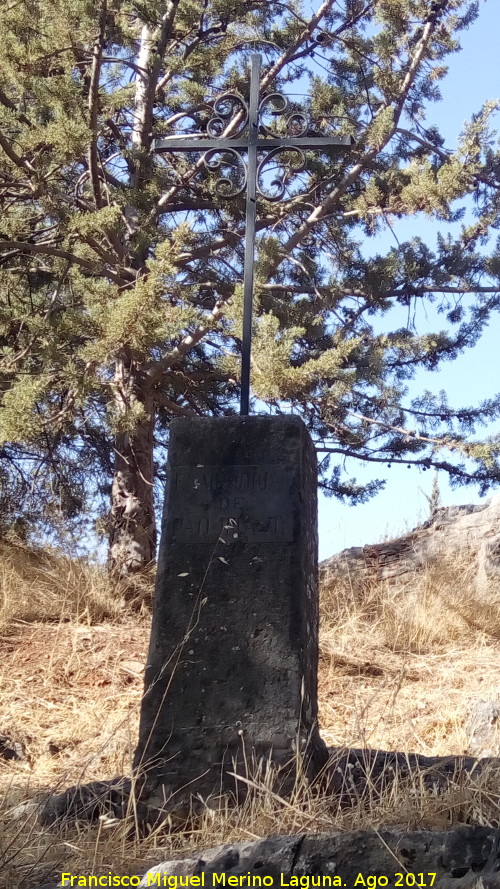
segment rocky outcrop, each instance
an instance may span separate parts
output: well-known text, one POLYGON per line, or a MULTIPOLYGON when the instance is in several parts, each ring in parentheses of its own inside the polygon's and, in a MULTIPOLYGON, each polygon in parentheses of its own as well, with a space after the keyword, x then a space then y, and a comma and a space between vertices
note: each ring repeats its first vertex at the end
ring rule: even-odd
POLYGON ((500 831, 481 827, 463 827, 445 832, 406 832, 395 830, 336 832, 314 835, 271 837, 262 840, 219 847, 179 861, 169 861, 152 868, 143 877, 139 887, 168 884, 168 877, 206 875, 205 885, 215 885, 212 874, 225 874, 225 885, 253 886, 252 877, 271 878, 269 882, 257 884, 277 887, 335 885, 344 887, 365 886, 407 887, 413 885, 438 887, 442 889, 500 888, 500 831), (228 883, 228 877, 238 878, 228 883))
POLYGON ((447 565, 459 558, 464 560, 468 568, 468 574, 478 593, 488 590, 493 582, 500 580, 500 494, 484 504, 437 508, 430 519, 407 534, 395 539, 376 544, 346 549, 321 563, 320 568, 320 584, 323 589, 348 578, 352 581, 363 583, 384 581, 392 583, 409 580, 430 565, 446 561, 447 565))

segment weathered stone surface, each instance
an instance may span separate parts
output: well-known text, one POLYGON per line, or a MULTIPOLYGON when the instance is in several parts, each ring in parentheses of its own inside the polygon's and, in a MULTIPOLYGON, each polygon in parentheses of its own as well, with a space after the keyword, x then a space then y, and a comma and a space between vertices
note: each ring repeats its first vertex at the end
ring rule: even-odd
POLYGON ((9 736, 0 735, 0 758, 7 760, 22 760, 26 759, 26 754, 22 744, 8 737, 9 736))
POLYGON ((449 563, 458 557, 466 559, 471 577, 478 593, 487 592, 492 583, 500 580, 500 494, 483 505, 454 506, 437 509, 429 520, 409 533, 393 540, 377 544, 349 548, 322 562, 320 566, 320 587, 325 589, 347 576, 358 582, 407 581, 428 565, 445 560, 449 563))
POLYGON ((164 862, 150 869, 144 876, 140 884, 141 888, 152 884, 153 875, 163 886, 163 877, 178 875, 186 876, 203 874, 207 875, 206 885, 211 886, 210 875, 224 873, 228 876, 241 876, 249 873, 272 877, 276 886, 280 886, 282 874, 291 874, 304 838, 303 834, 296 836, 271 836, 258 841, 225 845, 202 851, 191 857, 177 861, 164 862))
POLYGON ((500 753, 500 699, 494 700, 477 700, 472 702, 469 717, 465 726, 467 739, 467 749, 473 756, 490 757, 498 757, 500 753))
POLYGON ((406 752, 377 750, 366 748, 329 748, 330 759, 325 772, 325 788, 327 793, 334 795, 342 806, 356 805, 360 802, 376 801, 395 786, 400 788, 403 783, 411 789, 436 796, 461 783, 467 774, 472 774, 477 778, 485 772, 492 783, 500 779, 500 758, 494 757, 475 758, 471 756, 427 756, 406 752))
POLYGON ((58 794, 51 795, 42 805, 40 811, 40 822, 45 826, 49 826, 65 821, 92 821, 97 819, 102 815, 108 815, 118 818, 122 818, 126 815, 131 788, 131 782, 129 778, 117 777, 108 781, 95 781, 82 785, 75 785, 58 794))
POLYGON ((206 875, 205 885, 212 885, 211 875, 216 874, 244 878, 240 885, 251 886, 253 882, 244 880, 245 876, 271 876, 273 886, 294 885, 322 885, 316 879, 322 876, 340 879, 342 884, 350 889, 356 885, 361 886, 358 875, 389 878, 382 885, 390 887, 420 885, 460 889, 474 887, 487 889, 500 886, 500 831, 482 827, 460 827, 444 832, 424 831, 408 833, 398 830, 336 832, 314 835, 270 837, 259 841, 222 846, 179 861, 168 861, 153 868, 142 878, 141 887, 153 885, 152 877, 163 885, 163 877, 206 875), (405 877, 408 873, 415 876, 415 883, 405 877))
POLYGON ((147 661, 139 740, 133 768, 146 776, 141 798, 150 821, 152 811, 166 808, 182 812, 192 796, 210 797, 236 789, 232 771, 245 775, 255 759, 270 758, 280 766, 293 760, 297 740, 308 752, 313 768, 319 768, 328 755, 316 729, 318 638, 316 455, 303 421, 291 416, 175 420, 171 425, 168 473, 150 648, 147 661))

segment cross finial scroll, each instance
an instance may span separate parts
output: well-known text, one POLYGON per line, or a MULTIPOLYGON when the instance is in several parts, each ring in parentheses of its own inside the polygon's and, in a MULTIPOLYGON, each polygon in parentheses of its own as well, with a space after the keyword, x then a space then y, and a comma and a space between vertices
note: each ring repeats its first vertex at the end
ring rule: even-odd
MULTIPOLYGON (((263 194, 259 186, 259 171, 270 158, 283 151, 296 153, 301 160, 295 171, 305 167, 304 150, 348 146, 355 142, 351 136, 307 136, 308 118, 303 112, 290 113, 287 120, 288 136, 277 135, 259 122, 263 104, 274 102, 276 113, 283 113, 289 105, 285 96, 276 93, 260 98, 260 76, 261 56, 254 53, 251 57, 250 96, 248 107, 240 95, 227 93, 219 97, 213 105, 215 114, 208 123, 207 136, 195 134, 154 140, 153 150, 160 153, 198 151, 203 153, 203 163, 209 169, 218 170, 222 162, 215 157, 222 154, 232 157, 243 171, 240 186, 232 189, 232 183, 226 177, 218 181, 218 192, 226 197, 234 197, 246 190, 243 323, 240 415, 248 415, 249 410, 253 292, 257 195, 263 194), (236 107, 237 115, 231 128, 230 123, 236 107), (241 153, 248 153, 246 168, 241 153), (258 155, 265 152, 264 160, 258 163, 258 155), (224 135, 227 128, 232 135, 224 135)), ((278 178, 272 182, 276 190, 273 196, 265 195, 267 200, 281 200, 285 193, 285 184, 278 178)))

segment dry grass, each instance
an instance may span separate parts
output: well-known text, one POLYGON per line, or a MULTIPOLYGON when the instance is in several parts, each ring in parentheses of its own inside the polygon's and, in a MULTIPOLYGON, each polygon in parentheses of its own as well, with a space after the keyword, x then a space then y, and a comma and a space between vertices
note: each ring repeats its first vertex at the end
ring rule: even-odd
POLYGON ((477 698, 492 699, 498 696, 500 672, 500 589, 478 594, 474 587, 469 557, 455 559, 453 563, 430 566, 417 577, 400 584, 376 584, 362 588, 346 579, 335 588, 323 593, 321 607, 320 717, 326 742, 333 746, 346 744, 384 749, 417 751, 426 755, 462 754, 467 751, 464 724, 470 701, 477 698))
POLYGON ((13 620, 30 622, 38 620, 61 622, 67 620, 94 622, 119 616, 122 605, 119 598, 110 597, 109 584, 104 572, 98 567, 92 567, 49 551, 32 549, 22 544, 0 542, 0 630, 7 629, 13 620))
MULTIPOLYGON (((20 762, 0 760, 0 879, 11 888, 36 886, 63 870, 74 873, 141 873, 151 864, 201 848, 273 834, 398 824, 407 827, 441 827, 464 821, 498 825, 500 802, 498 773, 474 775, 453 783, 444 794, 434 795, 423 787, 422 776, 395 780, 382 796, 372 793, 347 810, 298 779, 294 798, 283 800, 271 793, 269 776, 257 775, 244 807, 205 815, 185 829, 139 838, 131 818, 118 823, 104 817, 97 824, 46 830, 36 821, 40 802, 49 790, 130 772, 137 731, 143 666, 149 633, 148 614, 130 610, 125 591, 112 591, 103 572, 52 554, 4 546, 0 548, 1 597, 0 602, 0 733, 23 745, 28 759, 20 762)), ((349 583, 323 594, 321 609, 321 652, 319 682, 321 732, 329 745, 405 750, 431 755, 466 753, 465 721, 471 699, 496 697, 500 675, 500 595, 475 595, 466 565, 455 564, 427 570, 412 585, 360 589, 349 583)))

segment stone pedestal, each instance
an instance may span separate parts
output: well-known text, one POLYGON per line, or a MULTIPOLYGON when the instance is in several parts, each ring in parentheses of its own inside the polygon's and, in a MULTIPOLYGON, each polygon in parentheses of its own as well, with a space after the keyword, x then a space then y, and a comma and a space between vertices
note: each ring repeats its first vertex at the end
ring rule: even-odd
POLYGON ((133 765, 139 778, 142 811, 185 809, 190 797, 212 798, 246 788, 227 773, 233 772, 250 777, 256 761, 271 758, 280 768, 296 762, 297 747, 305 754, 311 770, 320 769, 328 755, 317 731, 318 592, 317 583, 317 471, 315 451, 306 428, 298 417, 181 418, 171 423, 167 482, 151 640, 147 663, 139 742, 133 765))

